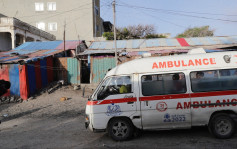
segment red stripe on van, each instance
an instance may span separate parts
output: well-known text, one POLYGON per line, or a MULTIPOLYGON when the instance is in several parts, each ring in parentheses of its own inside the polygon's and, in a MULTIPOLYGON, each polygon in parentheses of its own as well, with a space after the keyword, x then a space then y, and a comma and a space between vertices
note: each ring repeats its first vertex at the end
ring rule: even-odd
MULTIPOLYGON (((184 94, 166 95, 152 96, 144 97, 140 97, 140 101, 144 101, 159 100, 167 100, 174 99, 191 98, 203 97, 216 96, 233 95, 237 94, 237 90, 232 90, 228 91, 224 91, 206 92, 198 93, 184 94)), ((88 100, 87 105, 96 105, 109 104, 118 103, 131 102, 135 102, 137 101, 135 97, 133 98, 127 98, 115 99, 105 100, 93 101, 89 101, 88 100)))
POLYGON ((136 102, 137 100, 135 97, 133 98, 125 98, 117 99, 103 100, 99 101, 101 100, 97 101, 89 101, 88 100, 87 105, 95 105, 110 104, 117 103, 132 102, 136 102))
POLYGON ((154 96, 144 97, 140 97, 140 101, 144 101, 155 100, 162 100, 175 99, 186 98, 190 98, 190 95, 188 94, 177 94, 173 95, 166 95, 154 96))
POLYGON ((216 96, 217 96, 232 95, 237 94, 237 90, 231 90, 229 91, 219 91, 209 92, 195 93, 190 94, 191 96, 190 95, 191 98, 200 97, 216 96))
POLYGON ((207 92, 198 93, 184 94, 168 95, 152 96, 144 97, 140 97, 140 101, 144 101, 157 100, 167 100, 172 99, 189 98, 205 97, 214 96, 220 96, 229 95, 233 95, 237 94, 237 90, 232 90, 228 91, 223 91, 207 92))

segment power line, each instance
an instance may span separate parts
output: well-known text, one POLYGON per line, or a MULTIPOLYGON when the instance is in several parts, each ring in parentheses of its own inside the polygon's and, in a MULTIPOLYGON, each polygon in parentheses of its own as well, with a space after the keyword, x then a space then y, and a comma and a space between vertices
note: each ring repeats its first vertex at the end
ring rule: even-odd
POLYGON ((152 8, 142 7, 138 6, 126 5, 117 5, 119 6, 137 9, 137 8, 142 9, 157 11, 161 11, 160 12, 160 13, 164 13, 174 15, 184 16, 188 17, 199 18, 204 19, 215 20, 229 22, 235 22, 233 23, 237 22, 236 20, 221 19, 217 18, 212 18, 208 17, 200 16, 191 15, 178 13, 171 12, 165 11, 167 12, 163 12, 158 9, 152 8))
POLYGON ((112 7, 112 3, 111 2, 105 3, 107 2, 99 1, 105 5, 103 6, 112 7))
MULTIPOLYGON (((103 16, 107 14, 108 14, 109 9, 107 7, 107 12, 106 10, 103 14, 103 16)), ((86 35, 93 30, 93 26, 91 29, 92 30, 90 30, 85 34, 83 35, 86 35)), ((100 16, 101 16, 101 15, 100 14, 100 16)))
MULTIPOLYGON (((216 13, 201 12, 189 11, 174 10, 167 9, 153 8, 138 6, 132 5, 135 7, 144 8, 145 9, 149 9, 163 11, 171 12, 186 13, 201 14, 209 15, 222 16, 237 16, 237 15, 224 14, 216 13)), ((126 6, 133 6, 128 4, 126 4, 128 3, 120 2, 122 3, 126 6)))
MULTIPOLYGON (((90 9, 92 8, 88 8, 78 9, 79 8, 75 9, 76 8, 73 9, 59 13, 48 17, 42 18, 42 20, 45 19, 47 19, 60 15, 70 12, 82 10, 86 9, 90 9)), ((28 23, 33 23, 36 21, 32 22, 34 21, 30 22, 28 23)))
MULTIPOLYGON (((81 18, 86 14, 88 13, 86 12, 84 13, 80 16, 75 18, 74 19, 73 21, 69 21, 69 22, 65 24, 68 25, 81 18)), ((61 24, 58 28, 64 27, 64 23, 62 26, 61 24)))
MULTIPOLYGON (((142 13, 153 18, 155 18, 163 22, 165 22, 173 25, 179 27, 183 28, 187 28, 187 27, 174 23, 170 21, 168 21, 159 17, 151 15, 152 14, 145 13, 143 10, 142 13)), ((142 11, 138 11, 136 8, 136 11, 140 13, 142 11)), ((121 13, 125 13, 123 11, 119 11, 121 13)), ((126 15, 127 17, 127 12, 126 15)))
MULTIPOLYGON (((75 18, 74 20, 69 22, 70 23, 66 23, 66 25, 67 25, 74 22, 75 21, 81 18, 86 14, 89 12, 86 12, 84 13, 80 16, 75 18)), ((64 26, 65 25, 61 25, 57 28, 60 28, 64 26)), ((89 9, 91 8, 87 8, 85 9, 89 9)), ((81 8, 80 10, 82 10, 81 8)), ((91 3, 90 2, 90 4, 91 4, 91 3)), ((77 11, 78 11, 78 10, 77 9, 77 11)))
POLYGON ((145 14, 152 17, 164 22, 177 26, 183 28, 188 28, 186 27, 181 25, 168 21, 164 19, 159 18, 161 17, 154 16, 150 14, 142 12, 145 14))
MULTIPOLYGON (((70 21, 67 23, 65 24, 68 25, 72 23, 76 24, 74 22, 79 19, 83 17, 84 17, 85 14, 88 14, 88 12, 83 13, 81 16, 75 18, 71 21, 70 21)), ((59 25, 58 28, 64 27, 64 23, 63 25, 59 25)))
MULTIPOLYGON (((67 26, 72 23, 74 23, 74 28, 76 24, 75 21, 83 17, 84 17, 85 13, 86 14, 88 13, 86 12, 81 15, 82 16, 77 17, 70 21, 66 22, 66 24, 67 26)), ((90 32, 93 30, 93 26, 89 31, 82 36, 83 35, 79 35, 83 37, 85 34, 85 36, 90 32)), ((109 7, 108 9, 107 7, 107 12, 106 10, 103 14, 103 16, 107 14, 108 14, 109 7)), ((58 25, 58 28, 60 28, 64 27, 64 24, 60 25, 58 25)), ((102 4, 102 6, 103 6, 103 5, 102 4)), ((100 16, 101 16, 101 15, 100 14, 100 16)), ((78 33, 77 32, 77 34, 78 34, 78 33)))
MULTIPOLYGON (((68 10, 60 12, 56 12, 56 15, 58 15, 69 12, 77 10, 77 9, 91 4, 93 3, 86 3, 85 5, 81 5, 78 7, 68 10)), ((19 17, 20 19, 23 18, 30 17, 41 16, 42 14, 42 16, 47 14, 43 13, 41 14, 33 15, 27 16, 23 16, 19 17)), ((54 11, 53 13, 55 14, 54 11)), ((51 11, 50 13, 52 13, 51 11)))

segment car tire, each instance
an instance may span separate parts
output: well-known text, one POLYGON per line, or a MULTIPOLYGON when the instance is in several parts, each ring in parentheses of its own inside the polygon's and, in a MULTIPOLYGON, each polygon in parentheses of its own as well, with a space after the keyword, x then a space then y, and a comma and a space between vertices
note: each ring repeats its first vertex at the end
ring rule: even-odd
POLYGON ((133 137, 134 128, 133 124, 128 120, 124 118, 117 118, 112 120, 111 120, 108 126, 108 133, 110 137, 114 140, 119 141, 123 141, 131 139, 132 135, 133 137))
POLYGON ((222 113, 214 115, 212 119, 210 121, 209 126, 208 124, 209 130, 211 133, 212 134, 217 138, 222 139, 227 139, 231 137, 235 132, 235 124, 233 120, 231 119, 229 115, 224 113, 222 113))

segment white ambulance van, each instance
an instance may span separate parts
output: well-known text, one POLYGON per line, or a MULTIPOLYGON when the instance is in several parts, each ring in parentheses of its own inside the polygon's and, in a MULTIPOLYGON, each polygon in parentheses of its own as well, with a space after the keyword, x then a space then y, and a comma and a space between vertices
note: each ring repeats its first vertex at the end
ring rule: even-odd
POLYGON ((95 91, 88 100, 86 108, 86 126, 94 132, 105 131, 115 140, 129 140, 133 135, 135 129, 149 130, 152 129, 158 130, 171 129, 185 129, 194 126, 203 126, 207 125, 211 133, 218 138, 229 138, 234 134, 237 120, 237 52, 218 52, 214 53, 192 54, 171 56, 142 58, 127 62, 116 67, 108 72, 95 91))

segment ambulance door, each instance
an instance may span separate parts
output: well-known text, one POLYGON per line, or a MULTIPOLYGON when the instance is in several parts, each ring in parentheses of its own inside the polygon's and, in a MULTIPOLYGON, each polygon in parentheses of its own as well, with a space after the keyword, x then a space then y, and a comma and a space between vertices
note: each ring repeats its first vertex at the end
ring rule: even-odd
POLYGON ((99 107, 95 108, 94 109, 93 113, 97 114, 101 122, 102 118, 106 118, 105 117, 108 119, 114 116, 129 116, 134 113, 136 112, 136 104, 137 99, 135 94, 134 93, 133 85, 132 76, 113 76, 105 79, 103 83, 97 93, 97 105, 101 105, 99 107))
POLYGON ((142 119, 142 123, 143 129, 161 129, 182 128, 186 128, 191 127, 190 99, 189 95, 187 92, 187 79, 184 73, 180 72, 175 73, 157 74, 144 74, 139 76, 140 80, 140 99, 142 119))

